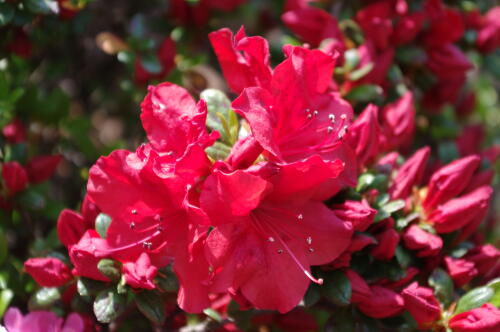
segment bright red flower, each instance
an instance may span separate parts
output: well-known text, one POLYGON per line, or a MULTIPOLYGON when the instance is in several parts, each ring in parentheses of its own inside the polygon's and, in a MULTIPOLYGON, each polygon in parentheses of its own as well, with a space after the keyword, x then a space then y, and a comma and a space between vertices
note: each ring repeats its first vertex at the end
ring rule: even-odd
POLYGON ((67 283, 73 278, 70 270, 60 259, 47 257, 48 258, 29 258, 24 264, 24 268, 27 273, 29 273, 38 284, 44 287, 58 287, 67 283))
POLYGON ((398 314, 404 310, 404 299, 397 293, 387 288, 375 285, 370 287, 372 294, 370 298, 358 304, 359 310, 369 317, 378 318, 382 318, 394 316, 398 314))
POLYGON ((449 164, 442 167, 434 173, 429 181, 427 194, 423 202, 423 205, 426 211, 430 211, 439 205, 444 203, 450 199, 455 197, 461 193, 469 183, 470 179, 480 163, 480 158, 476 154, 453 161, 449 164))
POLYGON ((358 11, 356 15, 356 20, 363 30, 365 37, 373 42, 378 49, 383 50, 387 48, 393 31, 392 23, 393 9, 393 4, 388 1, 380 1, 369 5, 358 11))
POLYGON ((396 175, 390 186, 389 191, 392 199, 406 199, 411 193, 414 186, 419 184, 423 177, 425 169, 430 153, 430 147, 425 147, 418 150, 409 158, 406 161, 398 170, 396 175))
POLYGON ((404 233, 403 237, 403 241, 406 248, 413 250, 418 250, 417 257, 423 257, 434 256, 438 254, 441 250, 443 245, 442 239, 438 236, 427 232, 422 229, 418 226, 414 224, 407 228, 404 233))
POLYGON ((367 301, 371 298, 372 294, 370 287, 362 277, 357 273, 354 270, 348 269, 345 272, 345 273, 350 282, 352 292, 351 299, 350 303, 358 303, 367 301))
POLYGON ((376 246, 372 248, 370 252, 376 259, 383 260, 390 260, 394 256, 397 245, 399 243, 400 237, 396 230, 392 228, 388 228, 383 231, 375 235, 378 242, 376 246))
POLYGON ((248 121, 252 130, 252 134, 264 150, 265 156, 272 162, 287 163, 303 160, 317 154, 327 161, 341 159, 345 164, 345 170, 340 178, 331 181, 317 190, 323 198, 327 198, 339 190, 342 186, 355 184, 356 167, 353 150, 343 140, 352 116, 352 107, 336 93, 327 92, 334 66, 334 59, 318 50, 310 50, 299 47, 284 48, 289 57, 274 69, 270 91, 260 87, 246 88, 240 96, 232 103, 232 107, 248 121))
POLYGON ((2 169, 2 174, 3 180, 8 190, 9 194, 13 195, 27 188, 28 182, 28 177, 27 173, 25 169, 22 165, 15 161, 12 162, 6 162, 1 165, 2 169))
POLYGON ((479 275, 487 277, 492 272, 499 266, 500 262, 500 251, 494 246, 490 244, 486 244, 477 247, 471 250, 464 258, 469 261, 473 262, 478 271, 479 275))
POLYGON ((158 268, 152 265, 149 257, 147 253, 143 252, 135 262, 128 262, 124 263, 122 268, 126 283, 132 287, 135 288, 153 289, 156 287, 153 280, 156 275, 158 268))
POLYGON ((413 41, 422 28, 425 20, 425 14, 421 12, 413 12, 406 15, 400 17, 396 24, 395 24, 391 38, 391 43, 397 46, 409 43, 413 41))
POLYGON ((269 64, 269 47, 267 41, 263 38, 259 36, 247 37, 243 27, 242 26, 233 38, 233 34, 229 29, 225 28, 216 31, 209 34, 209 38, 215 53, 221 66, 226 81, 231 89, 236 93, 241 93, 245 87, 257 86, 265 88, 269 88, 271 79, 272 71, 269 64))
POLYGON ((475 222, 476 219, 483 219, 485 216, 493 190, 490 186, 482 186, 471 192, 458 198, 452 199, 436 208, 433 212, 428 215, 428 221, 433 222, 434 227, 438 233, 448 233, 459 229, 471 223, 475 222))
POLYGON ((338 217, 343 220, 351 222, 355 231, 365 231, 373 222, 374 218, 378 210, 372 209, 366 201, 354 201, 348 200, 343 203, 332 206, 333 210, 338 217))
POLYGON ((419 286, 417 282, 414 282, 403 290, 401 294, 404 300, 406 308, 421 327, 425 327, 437 320, 441 317, 441 309, 439 301, 435 298, 433 289, 419 286))
POLYGON ((74 267, 73 272, 72 270, 73 275, 81 276, 102 281, 109 281, 109 279, 100 273, 97 267, 97 265, 100 259, 95 252, 105 247, 105 242, 95 230, 88 230, 82 237, 78 243, 69 247, 69 255, 74 267))
POLYGON ((395 52, 394 48, 388 48, 381 52, 377 52, 374 45, 370 40, 366 40, 364 44, 360 45, 358 49, 360 60, 359 64, 357 68, 363 68, 363 67, 371 64, 373 67, 368 74, 367 74, 360 79, 354 82, 347 82, 354 86, 364 84, 373 84, 383 86, 385 86, 388 71, 393 62, 395 52))
POLYGON ((427 60, 426 64, 431 72, 433 73, 441 80, 465 77, 467 71, 473 68, 472 64, 465 54, 456 46, 451 44, 448 44, 440 47, 434 47, 427 50, 427 60))
POLYGON ((370 103, 353 123, 350 127, 347 142, 355 152, 360 167, 369 165, 379 152, 379 144, 380 128, 378 122, 378 107, 370 103))
POLYGON ((382 144, 385 150, 392 150, 408 144, 412 141, 415 129, 415 112, 414 101, 412 93, 408 90, 404 95, 394 102, 385 106, 380 113, 380 121, 382 129, 382 134, 381 138, 382 144))
POLYGON ((336 49, 342 53, 345 49, 344 42, 344 37, 335 18, 327 12, 319 8, 313 7, 305 7, 287 11, 281 17, 287 27, 304 42, 308 43, 313 47, 318 47, 323 40, 328 39, 333 39, 337 45, 336 49))
POLYGON ((430 18, 430 24, 423 38, 425 44, 429 47, 438 47, 455 42, 456 41, 461 38, 464 32, 464 25, 460 13, 454 9, 446 8, 443 4, 441 0, 427 0, 424 6, 428 17, 430 18))
POLYGON ((454 282, 457 287, 462 287, 475 277, 479 273, 475 267, 474 263, 468 260, 464 259, 457 259, 447 256, 444 260, 448 273, 454 282))
POLYGON ((22 58, 27 59, 31 57, 32 53, 32 49, 33 47, 29 37, 24 30, 20 28, 15 28, 13 35, 13 40, 10 41, 7 46, 7 49, 11 52, 22 58))
POLYGON ((46 155, 42 156, 37 156, 30 160, 26 166, 26 171, 27 171, 30 183, 36 184, 44 181, 51 177, 54 173, 57 167, 62 159, 62 155, 46 155))
POLYGON ((487 303, 479 307, 459 314, 454 316, 449 320, 448 325, 454 332, 496 332, 500 330, 500 310, 491 304, 487 303))
POLYGON ((209 262, 214 272, 212 291, 219 292, 232 288, 241 291, 241 295, 259 309, 273 309, 282 312, 287 312, 297 305, 302 298, 311 280, 320 284, 311 274, 309 266, 330 263, 348 246, 352 232, 351 225, 338 219, 333 212, 321 203, 307 200, 312 194, 315 187, 340 172, 339 162, 329 162, 330 171, 325 170, 325 162, 318 157, 307 161, 277 166, 270 164, 261 164, 244 171, 239 170, 228 174, 216 169, 207 179, 200 198, 201 206, 207 213, 215 227, 208 237, 206 247, 209 262))
POLYGON ((14 144, 24 142, 26 139, 26 129, 24 125, 21 121, 21 120, 17 118, 5 126, 3 127, 2 132, 3 135, 9 143, 13 143, 14 144))
POLYGON ((500 23, 498 18, 500 15, 500 6, 492 8, 487 12, 482 21, 480 31, 479 29, 477 38, 476 45, 480 51, 484 53, 488 53, 492 52, 497 49, 500 45, 500 23))

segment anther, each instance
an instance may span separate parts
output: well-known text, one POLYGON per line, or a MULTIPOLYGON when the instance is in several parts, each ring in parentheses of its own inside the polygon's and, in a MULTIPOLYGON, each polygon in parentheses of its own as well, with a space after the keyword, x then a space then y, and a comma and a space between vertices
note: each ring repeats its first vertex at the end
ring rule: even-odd
POLYGON ((303 220, 304 216, 303 218, 303 214, 298 214, 297 217, 298 220, 303 220))
POLYGON ((327 132, 328 134, 332 133, 334 129, 332 128, 334 127, 328 126, 327 128, 327 132))
POLYGON ((318 110, 314 110, 313 113, 314 116, 317 116, 319 114, 318 110))
POLYGON ((163 217, 158 214, 154 216, 154 220, 157 221, 162 221, 163 219, 163 217))
POLYGON ((163 226, 157 226, 156 229, 156 231, 161 232, 164 230, 163 226))
POLYGON ((306 240, 307 244, 311 245, 312 243, 312 236, 311 238, 310 236, 306 238, 306 240))
POLYGON ((273 237, 269 237, 268 240, 270 242, 275 242, 275 239, 273 237))
POLYGON ((152 243, 150 242, 145 241, 144 243, 143 241, 143 248, 150 250, 152 247, 152 243))
POLYGON ((305 109, 306 114, 307 113, 310 113, 310 109, 305 109))
POLYGON ((343 114, 340 116, 342 120, 343 120, 347 119, 347 115, 345 114, 343 114))
POLYGON ((313 248, 309 248, 308 250, 311 254, 312 252, 313 254, 314 250, 313 248))
POLYGON ((138 213, 136 209, 134 209, 130 212, 135 215, 138 213))
POLYGON ((277 252, 278 254, 282 254, 283 252, 283 250, 282 249, 278 249, 277 252))
POLYGON ((329 120, 332 122, 330 123, 335 123, 335 115, 333 114, 329 114, 329 120))
POLYGON ((129 225, 130 229, 134 229, 136 225, 135 226, 135 222, 131 222, 129 225))
POLYGON ((311 113, 310 115, 309 113, 307 116, 307 119, 311 119, 312 117, 311 113))

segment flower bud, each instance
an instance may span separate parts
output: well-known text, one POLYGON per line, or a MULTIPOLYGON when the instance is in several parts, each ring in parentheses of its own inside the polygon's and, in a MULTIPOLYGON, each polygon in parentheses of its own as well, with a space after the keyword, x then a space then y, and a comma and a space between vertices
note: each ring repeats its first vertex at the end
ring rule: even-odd
POLYGON ((453 330, 453 332, 493 332, 500 331, 500 310, 491 304, 487 302, 480 307, 456 315, 451 318, 448 323, 449 328, 453 330))
POLYGON ((48 258, 30 258, 24 263, 24 267, 27 273, 29 273, 38 284, 44 287, 58 287, 63 285, 70 281, 72 277, 70 269, 60 260, 56 258, 46 257, 48 258))
POLYGON ((404 308, 404 299, 397 293, 389 289, 379 286, 375 285, 370 287, 372 294, 370 298, 358 304, 359 310, 369 317, 378 318, 382 318, 394 316, 400 313, 404 308))
POLYGON ((473 262, 480 275, 487 276, 490 272, 495 270, 499 266, 500 262, 500 252, 497 248, 490 244, 479 246, 473 249, 467 254, 465 258, 469 261, 473 262))
POLYGON ((26 130, 22 122, 18 119, 14 119, 13 121, 8 124, 2 129, 2 133, 8 142, 13 144, 20 143, 26 140, 26 130))
POLYGON ((27 188, 28 182, 28 177, 26 172, 22 165, 15 161, 13 162, 7 162, 2 165, 2 175, 5 184, 10 194, 12 195, 23 190, 27 188))
POLYGON ((440 237, 425 231, 416 225, 412 225, 406 229, 403 237, 403 241, 407 249, 418 250, 417 256, 420 257, 434 256, 438 254, 442 248, 443 244, 442 240, 440 237))
POLYGON ((371 251, 372 256, 380 260, 390 260, 394 256, 397 245, 399 241, 400 237, 396 230, 392 228, 388 228, 375 236, 378 242, 378 243, 371 251))
POLYGON ((382 110, 381 115, 382 137, 384 150, 391 150, 406 145, 411 142, 414 134, 415 124, 415 110, 413 102, 413 97, 412 93, 408 91, 399 99, 392 103, 387 105, 382 110))
POLYGON ((35 184, 46 180, 52 176, 61 160, 62 160, 62 155, 47 155, 45 156, 38 156, 34 158, 27 164, 26 168, 30 182, 35 184))
POLYGON ((363 278, 357 273, 353 270, 349 269, 345 271, 345 273, 350 282, 351 287, 352 291, 351 299, 351 303, 357 303, 369 300, 372 295, 372 293, 369 286, 363 278))
POLYGON ((57 230, 58 236, 61 242, 67 247, 71 246, 79 242, 79 241, 84 234, 87 229, 86 225, 81 215, 74 211, 69 209, 64 209, 60 214, 57 223, 57 230))
POLYGON ((475 277, 479 273, 475 267, 474 263, 466 259, 457 259, 447 256, 444 260, 448 273, 454 282, 457 287, 462 287, 475 277))
POLYGON ((416 151, 399 169, 389 189, 390 194, 392 199, 406 199, 411 193, 413 186, 418 184, 421 181, 424 174, 426 164, 430 154, 430 147, 425 147, 416 151))
POLYGON ((153 280, 156 275, 157 271, 157 267, 151 264, 151 261, 147 253, 142 253, 139 257, 136 262, 128 262, 123 264, 123 271, 125 278, 126 283, 132 287, 135 288, 153 289, 156 287, 153 280))
POLYGON ((354 150, 360 167, 366 165, 371 162, 374 157, 378 154, 380 130, 378 123, 378 107, 370 103, 354 122, 353 122, 349 128, 349 134, 347 142, 354 150))
POLYGON ((435 297, 432 289, 425 287, 420 287, 416 281, 404 289, 401 294, 404 299, 406 309, 407 309, 420 326, 425 326, 439 319, 441 315, 441 310, 439 301, 435 297))
POLYGON ((459 159, 447 165, 442 167, 433 174, 429 182, 427 194, 424 200, 423 205, 426 210, 429 211, 441 204, 458 195, 463 191, 468 184, 472 176, 472 175, 479 165, 481 159, 476 155, 469 156, 459 159))
POLYGON ((483 186, 459 198, 452 199, 436 208, 428 217, 428 221, 434 224, 434 227, 438 233, 447 233, 452 232, 461 228, 476 220, 478 218, 484 218, 484 214, 488 207, 489 201, 493 191, 490 186, 483 186))
POLYGON ((333 208, 335 213, 340 219, 351 222, 355 231, 364 231, 372 224, 377 211, 369 206, 369 204, 365 201, 352 201, 348 200, 341 204, 334 205, 333 208))

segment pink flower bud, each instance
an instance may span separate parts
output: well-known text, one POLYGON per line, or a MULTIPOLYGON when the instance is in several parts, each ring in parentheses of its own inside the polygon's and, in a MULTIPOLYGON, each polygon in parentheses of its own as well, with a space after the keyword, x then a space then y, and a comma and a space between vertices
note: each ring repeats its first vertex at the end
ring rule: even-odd
POLYGON ((5 137, 8 142, 11 143, 15 144, 16 143, 20 143, 26 140, 26 130, 22 122, 18 119, 14 119, 11 123, 8 124, 2 129, 2 133, 5 137))
POLYGON ((408 249, 414 250, 418 250, 417 256, 420 257, 434 256, 438 254, 442 248, 443 243, 440 237, 425 231, 416 225, 412 225, 406 229, 403 237, 403 241, 405 245, 408 249))
POLYGON ((389 289, 379 286, 375 285, 370 288, 373 295, 368 299, 358 304, 359 310, 369 317, 378 318, 382 318, 394 316, 398 314, 404 310, 404 299, 397 293, 389 289))
POLYGON ((413 186, 417 185, 421 181, 424 174, 426 164, 430 154, 430 147, 425 147, 416 151, 399 169, 389 189, 392 199, 406 199, 411 193, 413 186))
POLYGON ((378 244, 371 250, 371 254, 377 259, 382 260, 390 260, 394 256, 397 245, 399 242, 400 237, 396 230, 389 228, 384 231, 380 233, 375 236, 378 242, 378 244))
POLYGON ((72 277, 70 269, 60 260, 56 258, 51 258, 30 258, 24 263, 24 267, 27 273, 29 273, 38 284, 44 287, 58 287, 63 285, 70 281, 72 277))
POLYGON ((434 224, 434 227, 438 233, 447 233, 452 232, 461 228, 476 220, 478 218, 484 218, 484 214, 488 206, 493 191, 490 186, 483 186, 459 198, 452 199, 444 204, 439 206, 428 216, 428 220, 434 224))
POLYGON ((372 224, 377 211, 369 206, 369 204, 365 201, 347 201, 342 204, 334 205, 333 208, 335 213, 340 219, 351 222, 355 231, 364 231, 372 224))
POLYGON ((353 270, 349 269, 345 271, 345 273, 349 280, 351 285, 352 292, 351 299, 351 303, 357 303, 361 302, 368 301, 372 295, 371 289, 364 279, 357 273, 353 270))
POLYGON ((499 266, 500 262, 500 252, 497 248, 490 244, 479 246, 473 249, 467 254, 465 258, 470 261, 473 262, 478 271, 480 275, 486 276, 493 271, 499 266))
POLYGON ((13 162, 7 162, 2 165, 2 175, 5 184, 11 195, 12 195, 23 190, 27 188, 28 182, 28 177, 26 172, 22 165, 15 161, 13 162))
POLYGON ((429 182, 428 191, 423 203, 424 208, 429 211, 441 204, 458 195, 465 189, 471 179, 472 175, 479 165, 481 159, 476 155, 469 156, 459 159, 441 168, 433 174, 429 182))
POLYGON ((498 309, 490 303, 486 303, 480 307, 459 314, 452 317, 449 321, 448 326, 455 332, 495 332, 500 331, 500 310, 498 309))
POLYGON ((468 260, 464 259, 457 259, 447 256, 444 260, 448 273, 454 282, 457 287, 461 287, 466 284, 479 273, 475 267, 474 263, 468 260))
POLYGON ((404 299, 406 309, 407 309, 420 326, 425 326, 439 319, 441 315, 441 310, 439 301, 435 297, 432 289, 425 287, 420 287, 416 281, 404 289, 401 294, 404 299))

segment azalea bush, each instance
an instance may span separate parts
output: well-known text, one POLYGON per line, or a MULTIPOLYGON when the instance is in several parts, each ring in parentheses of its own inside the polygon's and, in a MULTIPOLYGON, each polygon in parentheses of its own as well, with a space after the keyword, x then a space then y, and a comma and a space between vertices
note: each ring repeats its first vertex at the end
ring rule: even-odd
POLYGON ((315 0, 258 1, 254 0, 157 0, 148 2, 84 0, 0 0, 0 315, 6 331, 405 331, 500 332, 500 215, 499 207, 500 105, 500 9, 494 1, 424 0, 315 0))

